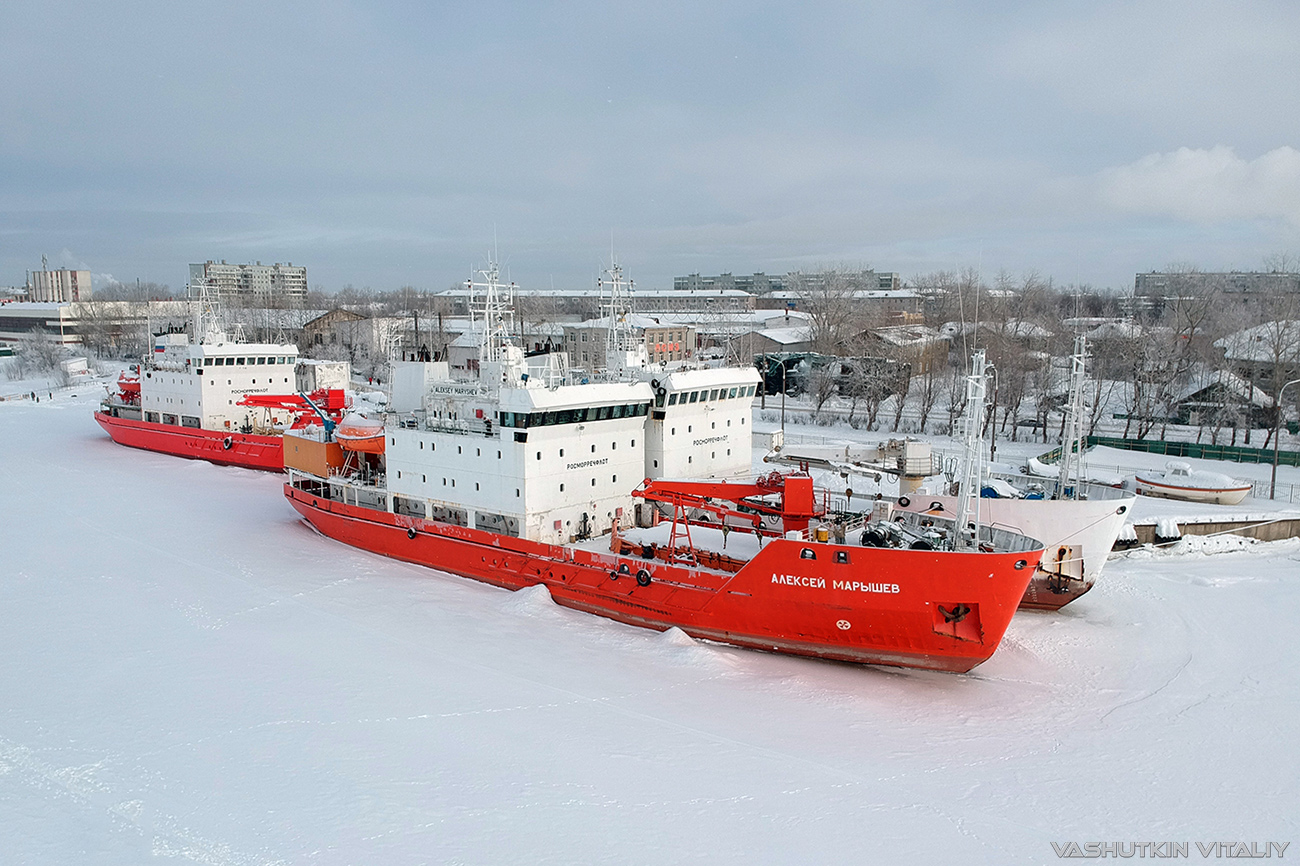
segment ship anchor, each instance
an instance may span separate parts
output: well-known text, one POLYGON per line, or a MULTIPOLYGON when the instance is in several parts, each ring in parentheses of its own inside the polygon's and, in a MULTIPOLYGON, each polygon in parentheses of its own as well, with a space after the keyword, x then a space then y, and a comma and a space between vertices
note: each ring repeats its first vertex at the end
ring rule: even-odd
POLYGON ((942 605, 938 606, 938 612, 943 616, 945 623, 961 623, 972 610, 967 604, 958 604, 950 610, 946 610, 942 605))

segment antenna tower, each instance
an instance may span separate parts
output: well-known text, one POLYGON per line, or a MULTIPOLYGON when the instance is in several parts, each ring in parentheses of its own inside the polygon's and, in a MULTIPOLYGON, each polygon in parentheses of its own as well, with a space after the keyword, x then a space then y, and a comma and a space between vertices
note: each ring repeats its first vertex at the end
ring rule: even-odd
POLYGON ((1060 469, 1057 484, 1056 497, 1061 499, 1078 497, 1078 485, 1081 480, 1081 469, 1083 449, 1082 435, 1086 357, 1086 338, 1082 333, 1075 337, 1074 353, 1071 358, 1071 367, 1069 385, 1069 398, 1061 447, 1060 469), (1072 493, 1067 497, 1067 490, 1072 493), (1075 479, 1072 485, 1071 476, 1075 479))
POLYGON ((620 372, 634 366, 644 366, 644 347, 634 329, 632 296, 633 280, 624 280, 622 268, 616 261, 612 261, 611 267, 603 272, 607 277, 598 279, 597 285, 602 295, 607 286, 610 292, 608 301, 602 304, 608 319, 606 347, 606 367, 611 371, 620 372))
POLYGON ((983 455, 981 431, 987 387, 987 367, 984 349, 975 352, 972 358, 972 369, 966 384, 966 408, 963 420, 963 432, 964 448, 957 493, 959 504, 957 520, 957 531, 959 542, 962 546, 973 547, 978 543, 980 524, 979 500, 983 474, 983 455))
POLYGON ((499 267, 496 261, 489 261, 487 267, 479 271, 482 281, 476 283, 472 278, 466 282, 472 321, 476 324, 481 319, 483 332, 479 354, 480 363, 499 362, 503 360, 504 348, 510 345, 514 324, 514 314, 513 309, 515 286, 513 282, 502 286, 499 279, 499 267), (481 295, 476 294, 476 290, 481 290, 481 295))

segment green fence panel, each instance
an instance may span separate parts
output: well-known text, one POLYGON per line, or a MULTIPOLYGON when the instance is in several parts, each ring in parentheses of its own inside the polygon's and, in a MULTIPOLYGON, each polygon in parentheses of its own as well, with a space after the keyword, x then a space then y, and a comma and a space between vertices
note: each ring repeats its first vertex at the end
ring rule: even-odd
MULTIPOLYGON (((1086 448, 1100 445, 1119 449, 1178 457, 1218 460, 1243 463, 1273 464, 1274 452, 1270 449, 1261 449, 1174 441, 1125 439, 1114 437, 1088 436, 1086 440, 1086 448)), ((1277 457, 1278 465, 1300 466, 1300 451, 1279 451, 1277 457)), ((1060 449, 1056 448, 1038 459, 1048 462, 1053 462, 1060 459, 1060 449)))

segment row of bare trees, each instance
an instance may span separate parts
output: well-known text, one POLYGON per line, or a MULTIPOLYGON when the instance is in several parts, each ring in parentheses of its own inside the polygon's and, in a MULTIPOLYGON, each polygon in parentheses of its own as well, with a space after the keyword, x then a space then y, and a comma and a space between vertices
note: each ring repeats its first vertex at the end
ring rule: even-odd
MULTIPOLYGON (((1251 430, 1266 429, 1264 446, 1268 446, 1279 387, 1300 373, 1300 292, 1289 286, 1245 293, 1218 275, 1206 274, 1186 265, 1168 268, 1168 286, 1160 298, 1143 298, 1079 286, 1061 287, 1033 272, 1016 278, 1002 271, 987 283, 974 270, 933 272, 915 277, 908 286, 922 296, 921 321, 949 337, 951 370, 925 368, 904 388, 882 393, 879 384, 866 381, 839 384, 853 417, 860 409, 873 429, 883 403, 893 399, 893 427, 900 428, 905 402, 922 430, 944 396, 949 430, 962 410, 961 372, 973 350, 983 347, 997 374, 985 422, 1015 440, 1025 426, 1045 437, 1064 400, 1064 360, 1071 353, 1074 333, 1091 330, 1088 432, 1095 433, 1109 412, 1122 416, 1124 437, 1164 437, 1173 418, 1198 426, 1197 437, 1251 444, 1251 430), (1191 393, 1208 388, 1200 410, 1190 415, 1183 404, 1191 393)), ((826 268, 795 282, 803 310, 809 314, 812 348, 823 354, 856 357, 864 354, 905 360, 909 351, 877 343, 864 348, 859 337, 886 323, 855 301, 866 269, 826 268)), ((1300 263, 1289 259, 1266 262, 1270 270, 1294 274, 1300 263)), ((826 382, 810 383, 818 411, 828 398, 826 382)))

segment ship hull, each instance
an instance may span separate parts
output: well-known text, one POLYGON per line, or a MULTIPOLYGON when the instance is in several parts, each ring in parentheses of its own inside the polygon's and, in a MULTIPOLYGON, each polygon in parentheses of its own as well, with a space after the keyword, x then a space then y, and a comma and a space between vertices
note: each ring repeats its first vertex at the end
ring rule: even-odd
POLYGON ((1056 611, 1088 592, 1094 585, 1095 581, 1089 578, 1081 579, 1065 577, 1037 572, 1031 580, 1020 602, 1020 609, 1056 611))
MULTIPOLYGON (((1033 576, 1021 602, 1022 608, 1056 610, 1087 593, 1101 573, 1134 501, 1130 494, 1116 499, 1042 500, 973 497, 970 502, 979 504, 981 521, 985 524, 1013 530, 1043 541, 1049 552, 1066 545, 1081 549, 1082 576, 1066 576, 1040 571, 1033 576)), ((934 496, 918 494, 905 510, 954 516, 961 506, 956 496, 934 496)))
POLYGON ((97 411, 94 418, 116 443, 132 447, 192 459, 200 459, 215 463, 276 472, 283 472, 283 437, 278 435, 245 434, 185 427, 121 418, 97 411))
POLYGON ((1176 485, 1136 476, 1136 488, 1138 493, 1149 497, 1162 498, 1206 504, 1239 505, 1252 490, 1250 485, 1220 488, 1192 487, 1176 485))
POLYGON ((658 631, 677 626, 692 637, 765 650, 841 661, 964 672, 988 659, 996 649, 1036 567, 1042 550, 1013 553, 963 553, 865 548, 777 538, 766 542, 759 553, 735 574, 570 546, 549 544, 338 502, 286 483, 285 496, 306 521, 324 535, 354 547, 514 590, 543 583, 560 605, 658 631), (811 548, 817 560, 804 559, 811 548))

